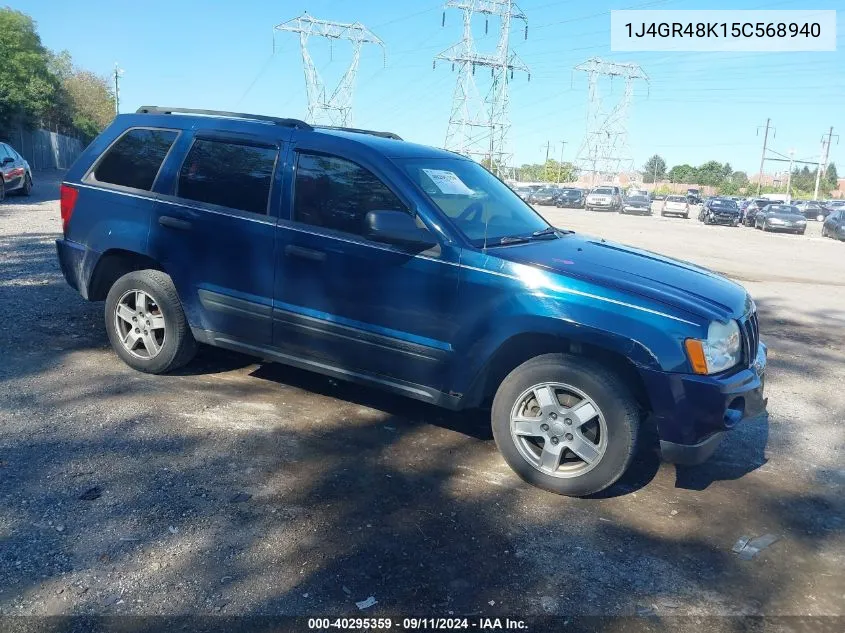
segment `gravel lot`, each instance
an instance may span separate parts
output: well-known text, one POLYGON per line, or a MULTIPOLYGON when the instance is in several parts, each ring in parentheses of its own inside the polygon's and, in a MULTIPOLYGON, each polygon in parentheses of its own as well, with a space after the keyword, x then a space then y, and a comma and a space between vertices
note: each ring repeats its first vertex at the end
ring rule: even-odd
POLYGON ((696 467, 661 466, 652 453, 644 453, 629 476, 599 498, 579 500, 556 497, 523 484, 499 459, 482 413, 455 415, 425 405, 210 348, 178 375, 155 377, 131 371, 109 350, 102 322, 102 304, 86 304, 61 278, 52 244, 60 229, 56 175, 39 174, 33 199, 9 198, 0 207, 0 434, 0 614, 173 614, 428 615, 470 614, 845 615, 845 431, 845 276, 845 244, 819 238, 819 225, 811 222, 806 236, 764 234, 748 228, 708 227, 695 221, 540 208, 555 224, 694 261, 745 283, 759 304, 762 334, 770 349, 769 417, 743 422, 707 464, 696 467), (780 539, 752 560, 742 560, 730 550, 738 538, 769 533, 780 539), (378 603, 362 613, 354 604, 372 595, 378 603))

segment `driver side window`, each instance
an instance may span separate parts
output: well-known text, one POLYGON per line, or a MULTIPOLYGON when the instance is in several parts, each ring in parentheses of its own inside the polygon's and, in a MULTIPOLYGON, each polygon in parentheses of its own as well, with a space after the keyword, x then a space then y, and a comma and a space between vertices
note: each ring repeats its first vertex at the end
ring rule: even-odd
POLYGON ((350 161, 338 157, 300 153, 297 162, 294 192, 293 219, 297 222, 363 236, 365 225, 365 216, 370 211, 385 210, 409 212, 407 208, 385 184, 369 171, 350 161))

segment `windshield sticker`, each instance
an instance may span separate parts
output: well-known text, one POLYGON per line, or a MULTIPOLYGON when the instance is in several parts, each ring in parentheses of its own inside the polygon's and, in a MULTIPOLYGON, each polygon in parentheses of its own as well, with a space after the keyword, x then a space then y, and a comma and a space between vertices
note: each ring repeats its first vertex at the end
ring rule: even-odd
POLYGON ((473 195, 474 191, 465 185, 461 179, 453 172, 445 170, 429 169, 422 169, 442 193, 449 195, 473 195))

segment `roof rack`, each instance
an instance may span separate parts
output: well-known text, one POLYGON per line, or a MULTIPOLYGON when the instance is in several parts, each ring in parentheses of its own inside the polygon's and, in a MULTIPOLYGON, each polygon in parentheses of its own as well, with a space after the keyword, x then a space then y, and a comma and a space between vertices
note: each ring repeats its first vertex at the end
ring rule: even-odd
POLYGON ((316 129, 321 129, 341 131, 355 133, 366 134, 379 137, 402 141, 403 139, 395 133, 369 130, 364 129, 336 126, 316 126, 316 129))
POLYGON ((184 108, 174 108, 158 106, 142 106, 135 113, 155 114, 190 114, 206 116, 213 116, 266 122, 288 127, 309 130, 313 130, 312 126, 305 122, 297 119, 287 118, 281 118, 268 116, 224 111, 184 108))

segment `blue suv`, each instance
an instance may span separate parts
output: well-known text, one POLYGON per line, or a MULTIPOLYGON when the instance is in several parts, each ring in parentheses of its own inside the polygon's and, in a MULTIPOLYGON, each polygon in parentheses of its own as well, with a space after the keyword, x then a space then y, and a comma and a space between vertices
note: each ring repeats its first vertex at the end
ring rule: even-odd
POLYGON ((727 431, 746 417, 762 413, 766 349, 759 339, 755 304, 743 287, 697 266, 553 227, 482 165, 454 153, 409 143, 390 133, 313 126, 297 120, 210 111, 149 107, 117 117, 70 169, 60 191, 63 237, 56 242, 64 278, 88 300, 105 301, 105 325, 114 350, 130 367, 159 374, 189 362, 201 342, 385 389, 454 410, 490 406, 493 436, 505 460, 524 479, 551 492, 579 496, 593 494, 613 484, 631 463, 642 429, 656 429, 665 458, 690 464, 708 458, 727 431))

